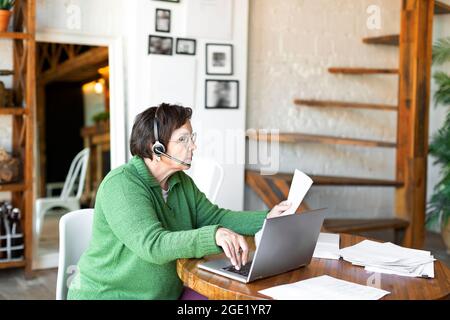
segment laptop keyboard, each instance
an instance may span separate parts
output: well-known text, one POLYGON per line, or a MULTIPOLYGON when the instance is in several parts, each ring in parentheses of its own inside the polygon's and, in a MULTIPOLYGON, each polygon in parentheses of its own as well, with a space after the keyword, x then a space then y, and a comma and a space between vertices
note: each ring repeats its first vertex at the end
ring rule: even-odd
POLYGON ((242 265, 240 270, 234 269, 236 268, 232 265, 222 268, 222 269, 226 271, 231 272, 244 276, 248 276, 252 264, 253 263, 249 262, 244 266, 243 267, 242 265))

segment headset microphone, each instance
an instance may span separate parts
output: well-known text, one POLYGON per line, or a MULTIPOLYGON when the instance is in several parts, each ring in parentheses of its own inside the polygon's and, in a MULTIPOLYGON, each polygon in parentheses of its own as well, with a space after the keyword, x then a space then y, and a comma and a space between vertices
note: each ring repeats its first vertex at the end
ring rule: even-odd
POLYGON ((161 155, 166 157, 172 160, 188 167, 192 166, 190 165, 192 164, 183 161, 163 152, 161 152, 161 155))
POLYGON ((187 166, 189 169, 191 166, 191 164, 183 161, 172 156, 166 153, 166 149, 164 145, 160 142, 159 141, 158 126, 158 122, 157 113, 159 109, 159 105, 155 113, 154 126, 154 130, 155 142, 152 147, 152 152, 158 156, 164 156, 178 163, 187 166))

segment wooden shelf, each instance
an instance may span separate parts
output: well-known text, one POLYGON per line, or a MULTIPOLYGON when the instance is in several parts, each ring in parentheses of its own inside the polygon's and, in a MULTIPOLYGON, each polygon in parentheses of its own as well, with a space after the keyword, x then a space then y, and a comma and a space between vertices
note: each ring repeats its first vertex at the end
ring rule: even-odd
POLYGON ((355 75, 374 74, 398 74, 399 70, 398 69, 378 68, 362 68, 342 67, 332 67, 328 69, 329 72, 335 74, 348 74, 355 75))
MULTIPOLYGON (((315 143, 330 144, 349 145, 369 147, 382 147, 395 148, 397 143, 390 142, 367 140, 358 139, 350 138, 343 138, 331 136, 318 135, 314 135, 298 133, 281 133, 277 136, 279 137, 279 142, 290 143, 310 142, 315 143)), ((248 138, 254 140, 271 141, 271 135, 260 135, 257 133, 252 133, 248 132, 248 138)))
POLYGON ((14 261, 4 262, 0 262, 0 269, 12 268, 16 268, 25 267, 26 263, 25 260, 22 260, 18 261, 14 261))
POLYGON ((405 229, 409 226, 409 222, 405 220, 397 218, 387 218, 385 219, 325 219, 323 226, 328 232, 339 233, 350 233, 371 231, 389 229, 405 229))
POLYGON ((373 37, 369 37, 363 38, 363 42, 367 44, 387 45, 394 46, 398 46, 399 44, 399 37, 401 37, 397 34, 393 34, 395 35, 389 35, 373 37))
MULTIPOLYGON (((314 182, 313 186, 356 186, 379 187, 399 187, 403 185, 403 183, 398 181, 375 179, 364 178, 346 177, 335 176, 313 175, 308 174, 314 182)), ((283 180, 290 184, 292 180, 293 175, 288 173, 278 173, 273 175, 269 175, 261 176, 259 171, 251 170, 246 170, 246 176, 253 177, 263 177, 270 180, 283 180)))
POLYGON ((435 5, 434 12, 436 14, 450 14, 450 5, 448 5, 440 1, 435 1, 435 5))
POLYGON ((15 115, 15 116, 27 114, 28 112, 28 110, 24 108, 20 107, 10 107, 6 108, 0 108, 0 115, 15 115))
POLYGON ((15 32, 0 32, 0 39, 25 39, 27 40, 32 38, 31 34, 27 33, 15 32))
POLYGON ((25 184, 21 183, 13 183, 9 184, 0 184, 0 192, 13 192, 24 191, 26 188, 25 184))
POLYGON ((358 103, 347 102, 341 101, 319 100, 295 99, 293 104, 311 107, 323 107, 346 108, 366 109, 381 110, 396 111, 398 110, 397 106, 391 105, 376 104, 358 103))

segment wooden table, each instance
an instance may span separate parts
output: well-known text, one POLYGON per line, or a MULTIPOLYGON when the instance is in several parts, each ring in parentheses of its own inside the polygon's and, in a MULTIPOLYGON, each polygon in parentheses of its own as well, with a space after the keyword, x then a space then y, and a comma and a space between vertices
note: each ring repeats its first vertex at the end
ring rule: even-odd
MULTIPOLYGON (((342 260, 334 260, 313 258, 309 265, 286 273, 246 284, 218 275, 197 268, 197 264, 206 260, 219 257, 220 256, 210 256, 203 259, 180 259, 177 263, 177 272, 184 285, 211 299, 227 299, 231 300, 242 299, 257 300, 271 298, 258 293, 259 290, 283 284, 291 283, 322 275, 327 275, 367 286, 367 282, 376 283, 379 278, 380 288, 392 292, 383 298, 391 300, 396 299, 450 299, 450 269, 439 261, 434 261, 435 279, 414 278, 384 274, 377 274, 366 272, 363 267, 354 266, 350 263, 342 260)), ((366 238, 353 235, 341 234, 340 239, 340 247, 344 248, 358 243, 366 238)), ((255 249, 253 238, 247 238, 250 248, 255 249)))

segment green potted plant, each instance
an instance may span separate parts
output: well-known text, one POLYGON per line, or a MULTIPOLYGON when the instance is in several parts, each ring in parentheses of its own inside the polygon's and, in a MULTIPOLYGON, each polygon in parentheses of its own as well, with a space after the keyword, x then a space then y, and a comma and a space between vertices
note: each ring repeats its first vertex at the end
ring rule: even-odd
POLYGON ((92 119, 95 123, 99 132, 104 132, 109 131, 109 126, 108 128, 109 122, 109 117, 110 115, 108 111, 104 111, 96 114, 92 117, 92 119))
MULTIPOLYGON (((450 76, 444 72, 440 71, 435 73, 433 77, 435 80, 438 88, 434 95, 436 106, 441 105, 447 107, 447 114, 443 125, 433 137, 429 149, 430 154, 436 158, 435 162, 441 165, 442 178, 436 186, 428 204, 427 217, 427 224, 432 225, 438 223, 441 230, 442 236, 447 248, 447 252, 450 252, 450 107, 450 76)), ((438 64, 442 64, 447 61, 450 61, 450 37, 445 39, 440 39, 433 47, 433 63, 438 64)))
POLYGON ((0 32, 6 32, 9 24, 9 20, 11 15, 11 10, 14 6, 15 0, 0 0, 0 32))

